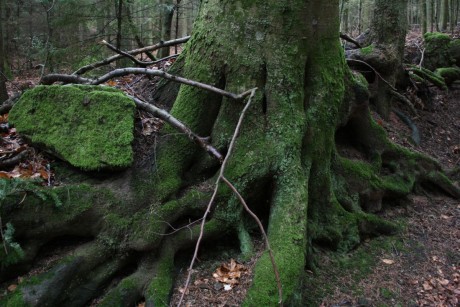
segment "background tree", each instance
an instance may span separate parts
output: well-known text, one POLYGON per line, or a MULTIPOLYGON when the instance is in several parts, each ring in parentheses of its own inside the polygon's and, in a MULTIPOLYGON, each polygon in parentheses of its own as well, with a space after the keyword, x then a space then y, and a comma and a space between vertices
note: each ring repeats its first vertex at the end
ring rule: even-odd
POLYGON ((8 99, 8 95, 6 87, 6 83, 5 60, 6 59, 5 52, 3 44, 3 23, 4 19, 3 16, 4 0, 0 0, 0 103, 2 103, 6 100, 8 99))

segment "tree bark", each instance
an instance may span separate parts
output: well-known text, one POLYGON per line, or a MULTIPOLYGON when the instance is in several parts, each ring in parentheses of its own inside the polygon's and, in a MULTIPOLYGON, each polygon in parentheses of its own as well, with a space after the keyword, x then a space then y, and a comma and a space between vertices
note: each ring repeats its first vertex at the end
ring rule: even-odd
POLYGON ((5 67, 7 56, 6 58, 5 50, 3 42, 3 22, 4 24, 3 14, 4 0, 0 0, 0 104, 7 100, 9 97, 7 92, 6 85, 5 67))

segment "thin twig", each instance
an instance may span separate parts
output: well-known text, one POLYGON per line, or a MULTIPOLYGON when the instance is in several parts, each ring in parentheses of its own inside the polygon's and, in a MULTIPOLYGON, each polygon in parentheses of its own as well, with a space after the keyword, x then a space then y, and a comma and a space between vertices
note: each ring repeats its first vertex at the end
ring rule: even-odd
POLYGON ((241 113, 240 117, 231 140, 227 154, 223 162, 218 176, 215 185, 214 191, 203 216, 200 229, 200 234, 197 240, 193 257, 189 266, 187 279, 181 297, 177 306, 180 306, 184 298, 186 292, 190 283, 193 266, 197 258, 198 253, 201 241, 203 237, 206 220, 207 217, 210 212, 218 191, 220 181, 222 180, 226 165, 230 156, 240 129, 244 116, 251 103, 257 89, 256 87, 250 91, 250 96, 246 105, 241 113))
POLYGON ((127 95, 127 97, 131 98, 139 108, 144 110, 161 119, 168 123, 173 127, 178 130, 186 134, 188 138, 197 144, 208 152, 212 156, 219 160, 221 162, 223 161, 223 157, 221 153, 209 143, 207 138, 200 137, 184 124, 169 113, 168 112, 153 105, 143 101, 131 95, 127 95))
POLYGON ((275 275, 275 277, 277 284, 279 296, 279 305, 282 306, 282 287, 278 269, 274 257, 273 252, 270 246, 269 242, 268 237, 260 220, 250 209, 244 199, 238 191, 230 181, 226 177, 222 176, 221 180, 222 179, 233 192, 237 197, 245 209, 257 223, 264 239, 267 251, 268 251, 273 268, 275 275))

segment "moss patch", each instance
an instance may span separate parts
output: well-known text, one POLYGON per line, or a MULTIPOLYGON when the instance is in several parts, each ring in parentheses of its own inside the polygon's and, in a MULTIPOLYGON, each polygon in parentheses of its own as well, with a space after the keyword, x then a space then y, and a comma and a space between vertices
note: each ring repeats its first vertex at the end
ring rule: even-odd
POLYGON ((33 143, 43 147, 74 166, 87 170, 116 169, 129 167, 133 160, 133 153, 131 143, 133 139, 134 117, 135 104, 121 92, 115 89, 96 86, 40 86, 26 92, 10 112, 9 120, 16 127, 17 131, 33 143))

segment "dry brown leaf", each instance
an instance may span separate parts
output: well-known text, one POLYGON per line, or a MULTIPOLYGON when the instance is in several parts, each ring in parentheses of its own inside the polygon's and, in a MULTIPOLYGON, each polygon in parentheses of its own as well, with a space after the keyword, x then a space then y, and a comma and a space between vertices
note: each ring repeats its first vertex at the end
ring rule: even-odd
POLYGON ((12 292, 16 290, 17 286, 16 284, 11 284, 8 288, 7 287, 8 291, 12 292))
POLYGON ((429 291, 427 290, 432 290, 433 288, 428 282, 424 282, 423 285, 424 290, 429 291))
POLYGON ((386 264, 391 265, 395 263, 395 261, 390 259, 382 259, 382 262, 386 264))

